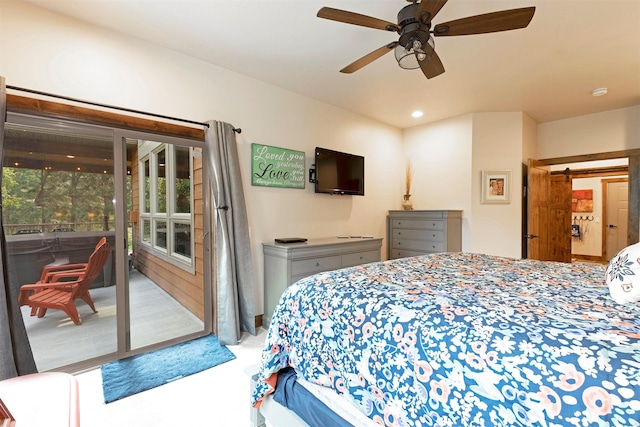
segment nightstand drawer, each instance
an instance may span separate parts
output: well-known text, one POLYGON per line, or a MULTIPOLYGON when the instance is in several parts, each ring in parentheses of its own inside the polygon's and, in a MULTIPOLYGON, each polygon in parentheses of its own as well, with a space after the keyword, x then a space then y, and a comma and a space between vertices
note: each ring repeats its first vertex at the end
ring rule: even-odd
POLYGON ((406 239, 397 239, 393 239, 392 249, 409 250, 421 251, 426 252, 443 252, 445 247, 444 242, 430 241, 426 241, 406 239))
POLYGON ((379 251, 368 251, 366 252, 362 252, 356 253, 346 254, 342 256, 342 267, 349 267, 362 264, 379 261, 380 257, 379 251))
POLYGON ((405 250, 393 249, 390 254, 390 259, 393 259, 411 257, 425 255, 425 251, 409 251, 405 250))
POLYGON ((388 222, 388 254, 391 259, 435 253, 450 252, 458 252, 462 250, 462 211, 452 210, 437 211, 433 210, 416 210, 404 211, 389 211, 388 222))
POLYGON ((310 275, 319 272, 338 269, 341 268, 341 256, 329 256, 327 257, 322 257, 292 261, 291 266, 291 275, 295 276, 307 274, 310 275))
POLYGON ((417 239, 429 241, 437 241, 441 242, 444 241, 444 232, 435 230, 427 230, 405 229, 393 229, 393 238, 412 239, 417 239))
POLYGON ((420 220, 400 219, 396 219, 392 221, 392 226, 395 230, 397 228, 429 230, 445 230, 445 222, 442 220, 420 220))

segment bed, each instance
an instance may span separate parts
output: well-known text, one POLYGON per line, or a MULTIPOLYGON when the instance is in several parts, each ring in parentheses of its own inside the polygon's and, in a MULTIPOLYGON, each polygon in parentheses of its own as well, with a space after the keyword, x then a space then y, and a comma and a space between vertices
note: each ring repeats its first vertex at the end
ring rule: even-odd
POLYGON ((640 426, 640 303, 618 304, 609 296, 604 266, 533 261, 466 253, 446 253, 399 259, 322 273, 300 280, 285 291, 273 315, 252 394, 252 405, 258 408, 272 396, 277 377, 292 367, 299 378, 329 390, 376 424, 391 426, 640 426))

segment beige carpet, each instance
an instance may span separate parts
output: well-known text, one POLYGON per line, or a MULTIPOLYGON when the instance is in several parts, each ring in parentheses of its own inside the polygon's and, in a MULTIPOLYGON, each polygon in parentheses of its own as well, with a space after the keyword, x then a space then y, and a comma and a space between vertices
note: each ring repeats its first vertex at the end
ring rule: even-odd
POLYGON ((100 368, 77 375, 80 392, 80 419, 82 427, 111 427, 115 426, 138 427, 169 427, 182 426, 197 427, 204 426, 245 427, 249 426, 250 390, 249 377, 244 370, 259 363, 260 355, 266 336, 266 331, 260 327, 257 337, 245 333, 239 345, 227 347, 237 356, 234 360, 204 371, 138 394, 104 405, 102 389, 100 368))

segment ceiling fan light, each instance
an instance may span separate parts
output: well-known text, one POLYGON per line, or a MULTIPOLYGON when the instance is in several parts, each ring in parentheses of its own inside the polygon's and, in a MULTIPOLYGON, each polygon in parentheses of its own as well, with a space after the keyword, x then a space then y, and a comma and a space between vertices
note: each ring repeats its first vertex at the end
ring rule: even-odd
POLYGON ((395 48, 394 54, 397 61, 400 67, 404 69, 416 69, 420 67, 417 59, 413 49, 412 48, 408 49, 403 46, 399 45, 395 48))
POLYGON ((418 39, 411 39, 404 47, 400 44, 397 45, 394 53, 399 66, 404 69, 415 69, 420 68, 420 62, 429 61, 432 53, 434 52, 435 44, 433 37, 431 35, 423 45, 418 39))

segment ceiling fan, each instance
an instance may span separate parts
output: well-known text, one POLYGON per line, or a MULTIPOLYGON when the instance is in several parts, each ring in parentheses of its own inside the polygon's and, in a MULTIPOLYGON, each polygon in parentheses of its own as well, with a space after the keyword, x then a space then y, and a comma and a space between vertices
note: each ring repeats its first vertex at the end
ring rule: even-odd
POLYGON ((445 72, 441 61, 435 50, 434 37, 469 35, 513 30, 527 27, 535 13, 535 7, 530 7, 506 10, 467 17, 438 24, 432 27, 432 20, 448 0, 407 0, 412 3, 402 8, 397 15, 397 24, 357 13, 326 7, 321 8, 317 13, 317 17, 345 23, 389 31, 397 32, 400 36, 398 40, 385 45, 362 57, 339 71, 343 73, 353 73, 394 49, 399 66, 406 69, 420 68, 427 78, 435 77, 445 72))

